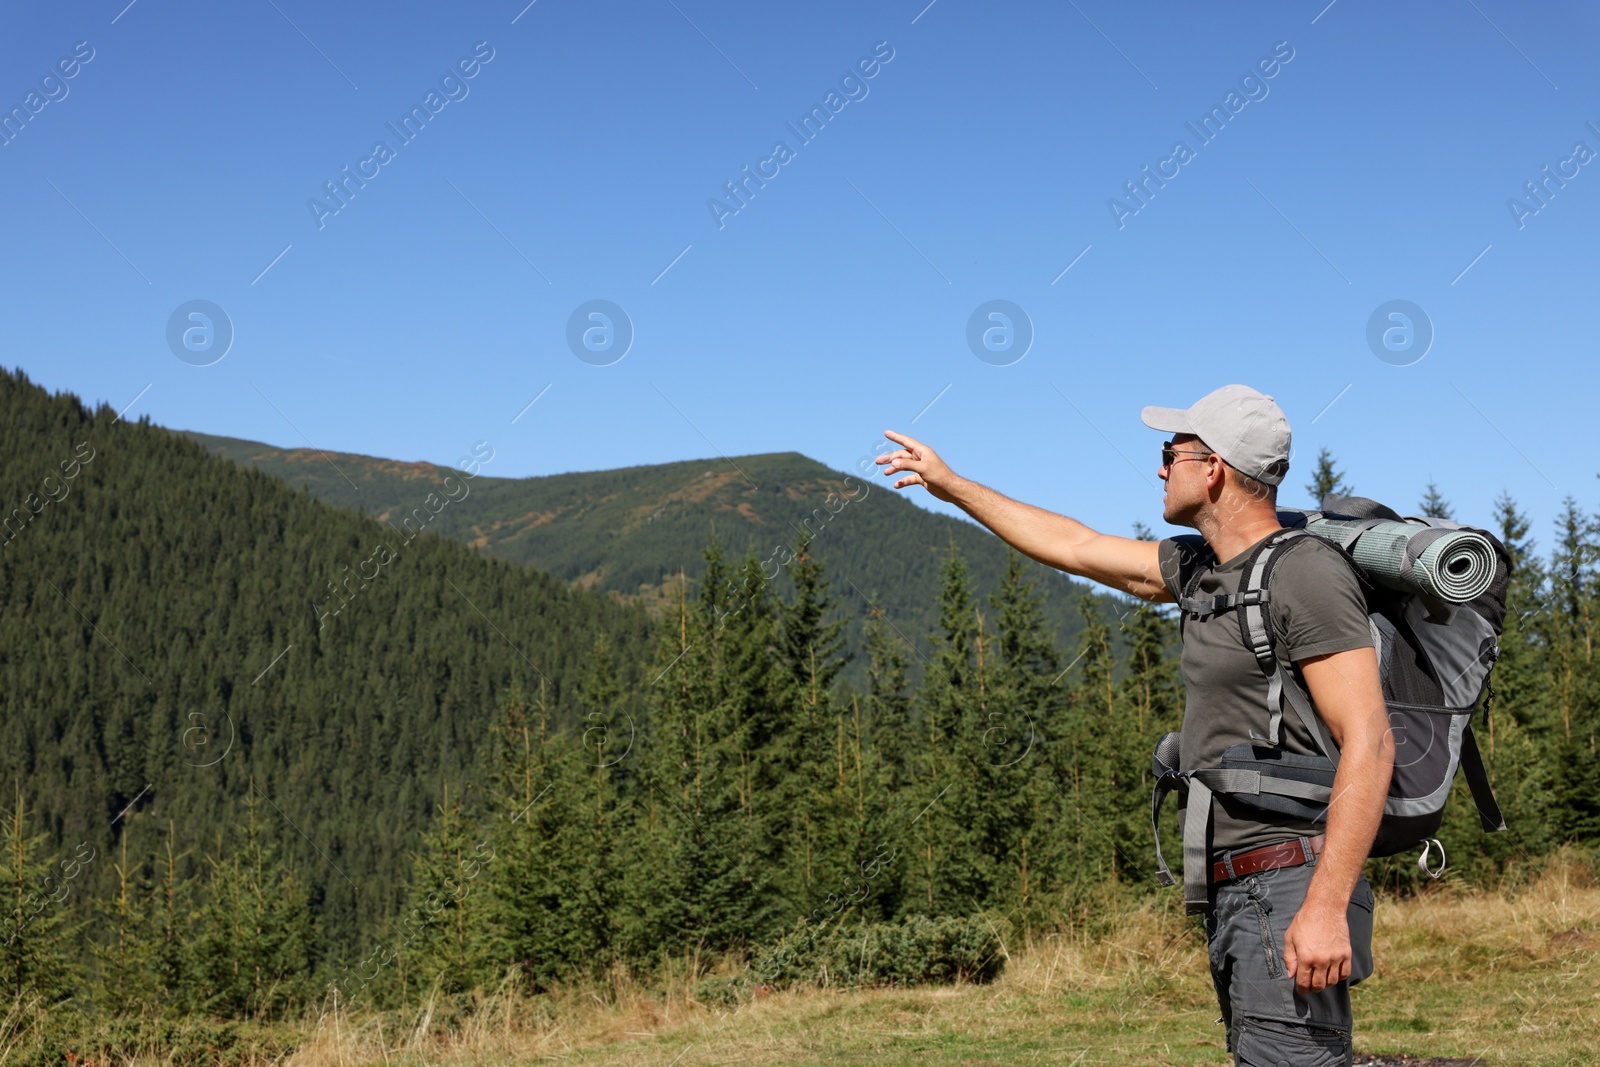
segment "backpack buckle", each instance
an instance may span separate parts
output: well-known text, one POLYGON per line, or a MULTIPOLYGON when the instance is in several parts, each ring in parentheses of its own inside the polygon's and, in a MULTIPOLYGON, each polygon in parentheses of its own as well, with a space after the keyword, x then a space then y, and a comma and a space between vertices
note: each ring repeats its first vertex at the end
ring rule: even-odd
POLYGON ((1221 613, 1230 607, 1234 599, 1232 595, 1216 595, 1208 598, 1196 597, 1186 597, 1182 599, 1180 606, 1185 616, 1193 618, 1198 621, 1221 613))

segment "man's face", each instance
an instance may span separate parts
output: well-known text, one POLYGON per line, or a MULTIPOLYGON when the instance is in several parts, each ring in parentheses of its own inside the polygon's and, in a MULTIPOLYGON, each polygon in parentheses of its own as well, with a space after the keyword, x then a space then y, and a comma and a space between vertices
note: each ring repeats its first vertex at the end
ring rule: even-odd
POLYGON ((1175 453, 1172 464, 1161 466, 1157 474, 1165 484, 1163 519, 1170 524, 1194 527, 1196 515, 1208 499, 1207 476, 1212 460, 1203 455, 1194 454, 1211 451, 1193 434, 1176 434, 1172 440, 1175 453))

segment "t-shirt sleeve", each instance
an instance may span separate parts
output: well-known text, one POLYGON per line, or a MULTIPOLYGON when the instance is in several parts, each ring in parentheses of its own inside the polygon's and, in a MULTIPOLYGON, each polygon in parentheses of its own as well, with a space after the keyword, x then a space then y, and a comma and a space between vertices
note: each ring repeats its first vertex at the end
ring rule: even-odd
POLYGON ((1314 542, 1289 553, 1276 568, 1272 580, 1272 614, 1274 626, 1290 661, 1296 662, 1310 657, 1375 645, 1361 585, 1349 563, 1333 547, 1314 542))
POLYGON ((1205 544, 1203 538, 1191 535, 1162 539, 1158 544, 1158 563, 1162 579, 1167 589, 1175 600, 1181 599, 1184 586, 1201 561, 1205 544))

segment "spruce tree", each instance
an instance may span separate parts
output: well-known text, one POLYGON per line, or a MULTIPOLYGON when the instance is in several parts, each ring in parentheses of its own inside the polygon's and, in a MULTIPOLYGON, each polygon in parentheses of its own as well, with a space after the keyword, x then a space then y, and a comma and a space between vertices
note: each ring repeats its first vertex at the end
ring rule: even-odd
POLYGON ((1537 617, 1547 647, 1554 686, 1554 702, 1561 730, 1560 740, 1563 744, 1572 741, 1574 714, 1585 701, 1593 646, 1592 627, 1598 581, 1595 569, 1597 546, 1593 521, 1580 510, 1575 500, 1568 496, 1556 521, 1557 535, 1549 571, 1549 610, 1537 617))
POLYGON ((707 549, 708 577, 701 596, 692 601, 681 574, 668 622, 659 629, 655 662, 649 670, 649 726, 641 766, 639 812, 627 844, 632 898, 641 902, 629 915, 624 933, 633 955, 711 953, 762 940, 776 929, 785 910, 772 885, 771 866, 761 860, 767 845, 756 804, 750 717, 730 714, 728 665, 719 653, 725 598, 705 590, 726 578, 715 543, 707 549))
POLYGON ((142 886, 139 867, 130 864, 128 854, 128 834, 124 832, 119 843, 119 860, 112 865, 116 876, 114 896, 96 901, 96 909, 106 939, 92 944, 91 949, 100 964, 97 1001, 107 1010, 118 1015, 161 1008, 163 999, 155 995, 152 980, 155 944, 150 936, 155 926, 151 912, 156 898, 142 886))
POLYGON ((844 901, 829 901, 829 908, 853 907, 860 918, 873 922, 888 919, 901 909, 903 856, 908 844, 904 833, 909 817, 902 809, 893 776, 898 760, 885 754, 883 745, 901 743, 904 730, 884 731, 882 722, 873 720, 856 694, 851 693, 848 719, 840 709, 839 777, 848 813, 845 823, 846 852, 854 862, 836 893, 843 890, 844 901))
MULTIPOLYGON (((486 839, 489 843, 478 880, 483 882, 492 924, 485 941, 486 956, 497 965, 517 965, 532 988, 539 989, 590 964, 582 951, 588 947, 580 914, 589 908, 589 895, 576 889, 574 879, 588 880, 583 850, 575 848, 591 828, 579 799, 588 781, 586 744, 553 724, 553 709, 546 683, 541 680, 537 697, 528 701, 518 689, 503 703, 494 741, 495 763, 486 839)), ((424 899, 412 909, 422 908, 419 924, 432 906, 424 899)), ((598 735, 596 747, 602 753, 607 746, 598 735)))
POLYGON ((1019 919, 1025 930, 1045 919, 1046 888, 1059 878, 1056 849, 1058 797, 1049 766, 1049 745, 1064 736, 1067 726, 1063 691, 1053 684, 1061 673, 1052 627, 1046 621, 1042 596, 1027 573, 1025 557, 1011 549, 999 591, 989 596, 997 627, 983 736, 983 788, 991 796, 992 822, 989 846, 996 857, 996 874, 988 902, 1019 919))
MULTIPOLYGON (((1133 600, 1128 603, 1119 620, 1128 648, 1128 668, 1124 683, 1128 707, 1132 710, 1137 737, 1153 744, 1163 733, 1180 728, 1183 702, 1182 683, 1178 668, 1181 648, 1175 617, 1167 610, 1145 601, 1133 600)), ((1145 541, 1155 540, 1151 532, 1143 523, 1135 523, 1135 538, 1145 541)))
POLYGON ((82 926, 71 921, 73 880, 97 857, 93 848, 77 849, 60 861, 46 853, 49 837, 43 833, 32 833, 29 815, 19 783, 11 812, 0 821, 0 883, 8 900, 0 929, 0 995, 51 1004, 66 998, 74 988, 77 966, 70 940, 82 926))
POLYGON ((93 925, 99 930, 99 939, 89 946, 99 966, 93 986, 96 1004, 115 1014, 173 1015, 192 1009, 194 992, 187 939, 197 915, 192 893, 194 878, 181 872, 187 854, 176 851, 175 824, 170 820, 160 851, 141 860, 130 852, 129 839, 135 835, 136 815, 120 833, 117 862, 110 864, 115 876, 113 893, 95 900, 93 925))
POLYGON ((794 591, 792 601, 780 610, 779 656, 784 670, 782 691, 787 723, 780 742, 756 749, 754 757, 772 767, 779 795, 784 796, 786 824, 780 831, 793 862, 788 876, 791 904, 802 914, 815 913, 824 895, 852 882, 850 874, 858 862, 852 840, 854 819, 844 752, 844 716, 833 689, 834 682, 849 657, 842 653, 844 619, 824 620, 837 612, 820 564, 810 552, 811 537, 802 538, 790 570, 794 591))
MULTIPOLYGON (((1182 649, 1176 619, 1169 609, 1142 601, 1128 601, 1119 622, 1128 649, 1126 670, 1118 684, 1117 705, 1123 709, 1119 730, 1129 741, 1118 750, 1118 777, 1125 803, 1132 805, 1148 799, 1152 785, 1149 756, 1162 734, 1182 728, 1184 692, 1180 669, 1182 649)), ((1150 853, 1149 827, 1142 817, 1120 821, 1115 838, 1124 868, 1148 869, 1144 861, 1150 853)), ((1150 530, 1137 523, 1134 532, 1139 540, 1153 540, 1150 530)))
POLYGON ((1557 520, 1557 540, 1550 571, 1551 612, 1541 616, 1548 641, 1561 727, 1555 788, 1555 827, 1569 839, 1588 842, 1600 838, 1600 683, 1596 676, 1593 624, 1600 609, 1600 547, 1594 518, 1581 512, 1570 496, 1557 520))
POLYGON ((1502 493, 1495 503, 1495 531, 1507 552, 1510 568, 1506 613, 1499 642, 1500 652, 1491 677, 1494 696, 1480 729, 1493 755, 1497 720, 1511 715, 1536 738, 1552 743, 1560 731, 1559 716, 1549 703, 1548 662, 1550 628, 1542 617, 1549 611, 1546 569, 1534 550, 1529 521, 1508 493, 1502 493))
MULTIPOLYGON (((622 830, 615 765, 607 763, 606 745, 593 726, 581 733, 576 727, 559 729, 551 736, 548 749, 547 793, 538 797, 526 817, 532 852, 523 868, 504 872, 514 876, 516 933, 508 955, 497 951, 499 939, 510 932, 499 927, 483 931, 478 940, 483 946, 481 980, 497 980, 500 966, 514 961, 536 989, 546 988, 555 980, 597 973, 610 962, 617 938, 613 923, 619 921, 617 879, 623 865, 618 855, 622 830)), ((490 886, 496 881, 499 852, 483 850, 491 869, 490 886)), ((493 915, 505 915, 503 896, 488 911, 493 915)))
POLYGON ((421 845, 414 855, 406 912, 400 924, 403 938, 397 954, 397 977, 405 984, 400 993, 404 1001, 435 988, 446 994, 463 993, 500 977, 489 949, 493 913, 485 868, 494 862, 495 852, 491 835, 464 814, 459 790, 453 798, 448 783, 442 783, 436 821, 423 835, 421 845))
POLYGON ((865 720, 877 754, 879 772, 889 792, 898 792, 908 781, 908 751, 913 739, 912 708, 913 696, 909 679, 907 642, 893 627, 880 608, 878 594, 874 590, 868 616, 863 625, 863 644, 868 656, 868 689, 863 701, 865 720))
POLYGON ((922 720, 911 793, 916 808, 911 839, 916 854, 907 865, 907 907, 931 915, 961 914, 972 905, 973 896, 985 887, 991 862, 981 849, 987 835, 979 807, 983 701, 979 652, 984 639, 964 560, 952 544, 941 572, 939 629, 933 637, 934 652, 919 692, 922 720))
POLYGON ((1065 900, 1079 909, 1104 881, 1118 881, 1120 870, 1128 864, 1120 846, 1132 836, 1130 830, 1143 806, 1136 799, 1138 780, 1132 772, 1134 758, 1147 759, 1147 753, 1135 751, 1136 740, 1123 726, 1118 706, 1110 632, 1092 595, 1086 592, 1079 599, 1079 613, 1084 623, 1075 670, 1069 675, 1067 733, 1059 754, 1058 779, 1063 801, 1063 838, 1068 850, 1069 880, 1065 887, 1065 900))
POLYGON ((1443 497, 1435 483, 1430 477, 1423 497, 1419 504, 1420 514, 1428 518, 1454 519, 1451 506, 1443 497))
MULTIPOLYGON (((905 642, 879 608, 873 605, 863 627, 863 641, 868 659, 868 691, 863 695, 850 694, 849 719, 844 721, 845 764, 856 795, 851 853, 855 859, 848 892, 832 886, 825 902, 829 916, 842 909, 841 898, 869 919, 886 919, 906 908, 907 870, 916 861, 917 850, 911 838, 912 821, 921 805, 914 806, 916 763, 907 755, 918 734, 911 718, 914 694, 910 686, 905 642)), ((876 590, 868 594, 872 605, 880 603, 876 590)))
POLYGON ((696 818, 707 841, 729 841, 738 864, 738 888, 720 906, 738 941, 760 940, 773 935, 803 909, 805 855, 793 847, 794 808, 805 791, 800 769, 809 724, 798 722, 803 690, 785 661, 783 608, 752 547, 747 550, 729 587, 735 594, 721 625, 711 625, 719 602, 709 581, 702 587, 700 600, 706 708, 696 721, 715 736, 698 753, 709 776, 702 784, 696 818))
POLYGON ((1347 496, 1353 494, 1354 489, 1345 479, 1344 473, 1336 469, 1335 461, 1330 449, 1324 446, 1320 449, 1311 481, 1306 484, 1306 490, 1311 495, 1313 507, 1320 507, 1322 501, 1329 493, 1347 496))
POLYGON ((621 838, 631 816, 631 782, 638 777, 634 748, 639 742, 638 727, 616 678, 616 670, 604 632, 596 636, 589 671, 579 694, 584 730, 579 740, 581 755, 574 767, 582 776, 580 787, 574 791, 581 803, 571 829, 576 840, 566 856, 570 867, 569 887, 564 895, 571 901, 571 942, 579 967, 593 973, 611 962, 616 946, 620 907, 619 880, 623 867, 621 838))
POLYGON ((320 961, 320 931, 311 911, 304 876, 281 860, 278 843, 266 835, 257 800, 258 788, 252 779, 245 797, 245 815, 242 840, 231 850, 220 844, 218 854, 209 858, 210 873, 203 902, 196 916, 188 966, 193 975, 196 1009, 235 1017, 253 1014, 280 1015, 305 1003, 310 994, 312 973, 320 961))

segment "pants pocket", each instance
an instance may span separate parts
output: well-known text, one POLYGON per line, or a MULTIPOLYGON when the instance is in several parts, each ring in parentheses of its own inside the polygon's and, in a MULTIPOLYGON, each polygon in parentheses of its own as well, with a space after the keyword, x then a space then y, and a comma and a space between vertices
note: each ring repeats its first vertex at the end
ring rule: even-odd
POLYGON ((1335 1029, 1257 1019, 1245 1019, 1240 1023, 1235 1054, 1237 1067, 1349 1067, 1353 1058, 1351 1037, 1348 1032, 1335 1029))
POLYGON ((1258 886, 1252 877, 1247 884, 1247 893, 1248 907, 1258 923, 1268 977, 1279 979, 1284 977, 1283 963, 1280 952, 1280 943, 1274 933, 1270 919, 1272 904, 1258 886))

